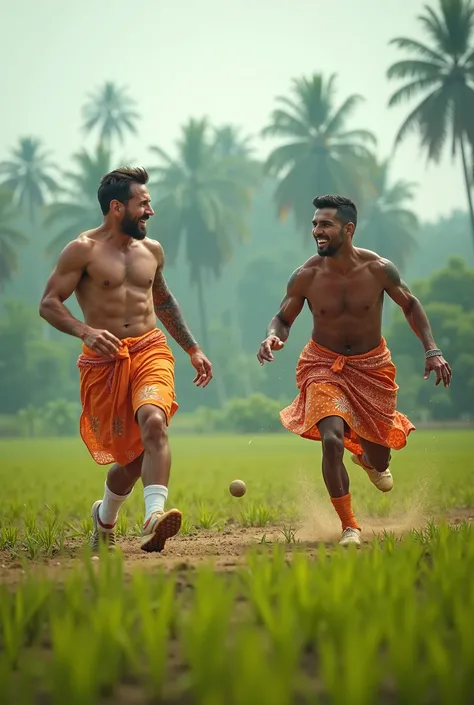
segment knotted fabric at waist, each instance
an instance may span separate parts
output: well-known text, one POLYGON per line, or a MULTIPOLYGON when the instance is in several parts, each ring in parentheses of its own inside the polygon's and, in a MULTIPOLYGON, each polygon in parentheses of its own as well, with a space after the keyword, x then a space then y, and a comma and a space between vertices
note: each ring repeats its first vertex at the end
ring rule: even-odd
POLYGON ((106 359, 85 345, 82 348, 82 353, 79 357, 77 363, 77 367, 83 367, 114 366, 118 361, 129 360, 131 355, 137 352, 148 349, 154 346, 166 343, 166 336, 160 329, 155 329, 146 333, 142 336, 125 338, 121 340, 121 346, 113 359, 106 359))
POLYGON ((363 354, 347 356, 328 349, 320 345, 311 339, 305 349, 302 356, 308 362, 328 365, 333 373, 340 374, 346 365, 359 370, 373 370, 386 366, 391 360, 391 354, 383 337, 380 344, 375 348, 363 354))

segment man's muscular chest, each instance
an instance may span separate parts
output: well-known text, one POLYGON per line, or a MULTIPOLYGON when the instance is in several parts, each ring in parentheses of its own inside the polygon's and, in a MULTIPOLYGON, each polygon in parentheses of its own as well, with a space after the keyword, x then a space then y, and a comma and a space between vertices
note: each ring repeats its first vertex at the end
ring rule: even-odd
POLYGON ((157 262, 155 257, 146 247, 134 248, 126 252, 122 252, 103 247, 99 250, 93 260, 88 266, 86 274, 89 281, 99 288, 106 290, 116 289, 124 286, 142 289, 150 289, 157 269, 157 262))
POLYGON ((316 276, 308 290, 307 298, 309 307, 315 317, 334 317, 345 315, 360 317, 380 306, 383 293, 380 284, 369 271, 367 269, 344 275, 329 273, 321 273, 316 276))

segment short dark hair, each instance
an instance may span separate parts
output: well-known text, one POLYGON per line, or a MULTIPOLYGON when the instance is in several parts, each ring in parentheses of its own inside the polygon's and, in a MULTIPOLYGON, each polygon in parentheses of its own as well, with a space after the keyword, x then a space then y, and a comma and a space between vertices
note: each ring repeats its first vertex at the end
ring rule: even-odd
POLYGON ((337 211, 337 216, 339 220, 345 224, 352 222, 356 227, 357 223, 357 209, 353 201, 345 197, 338 195, 329 195, 318 196, 313 199, 313 204, 317 209, 328 208, 335 208, 337 211))
POLYGON ((145 168, 141 167, 131 168, 133 167, 121 167, 110 172, 102 177, 98 190, 98 200, 103 214, 107 215, 110 209, 110 202, 115 199, 126 204, 131 197, 131 186, 135 183, 143 185, 147 183, 149 177, 145 168))

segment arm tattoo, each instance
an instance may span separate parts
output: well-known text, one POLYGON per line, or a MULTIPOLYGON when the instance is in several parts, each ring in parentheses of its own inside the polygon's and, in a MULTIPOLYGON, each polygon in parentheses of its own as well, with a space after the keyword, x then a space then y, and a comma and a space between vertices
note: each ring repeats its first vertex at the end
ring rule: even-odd
POLYGON ((385 270, 388 280, 390 284, 395 286, 399 286, 405 290, 409 292, 409 287, 401 278, 398 270, 396 266, 391 262, 387 261, 385 265, 385 270))
POLYGON ((188 327, 181 312, 180 308, 175 298, 170 291, 160 269, 156 274, 152 289, 155 314, 178 344, 187 352, 197 344, 188 327))

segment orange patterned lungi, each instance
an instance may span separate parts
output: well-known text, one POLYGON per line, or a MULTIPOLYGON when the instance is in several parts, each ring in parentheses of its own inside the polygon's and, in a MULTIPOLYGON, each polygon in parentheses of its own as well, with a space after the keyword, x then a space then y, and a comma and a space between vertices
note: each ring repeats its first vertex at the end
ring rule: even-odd
POLYGON ((144 451, 136 416, 138 409, 145 404, 151 404, 163 409, 168 425, 177 408, 174 384, 174 357, 163 332, 156 329, 140 337, 123 339, 121 348, 113 360, 107 360, 83 345, 83 351, 77 362, 80 372, 80 391, 82 406, 80 425, 81 437, 95 461, 101 465, 117 462, 123 466, 135 459, 144 451))
POLYGON ((396 406, 398 386, 395 381, 396 369, 384 338, 378 347, 362 355, 344 356, 323 347, 312 340, 306 345, 300 356, 296 371, 296 380, 299 394, 291 405, 281 411, 280 416, 283 426, 293 433, 312 440, 322 440, 316 424, 325 417, 336 416, 342 417, 348 426, 345 430, 344 445, 350 451, 358 455, 363 452, 360 442, 360 438, 397 450, 405 446, 407 437, 415 428, 406 416, 396 411, 396 406))

